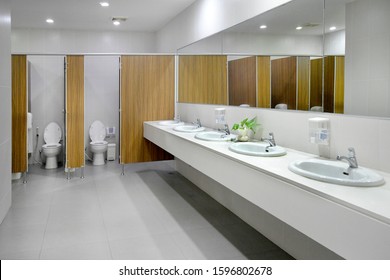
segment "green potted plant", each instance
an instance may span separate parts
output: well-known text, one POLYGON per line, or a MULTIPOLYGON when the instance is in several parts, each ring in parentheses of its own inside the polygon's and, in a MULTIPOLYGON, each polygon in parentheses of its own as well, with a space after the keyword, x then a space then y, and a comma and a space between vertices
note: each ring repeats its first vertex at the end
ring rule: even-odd
POLYGON ((234 130, 238 132, 239 133, 238 140, 244 142, 249 140, 248 132, 251 131, 255 134, 256 132, 257 127, 261 125, 257 123, 257 117, 255 117, 251 119, 247 118, 243 119, 240 123, 235 123, 232 128, 232 130, 234 130))

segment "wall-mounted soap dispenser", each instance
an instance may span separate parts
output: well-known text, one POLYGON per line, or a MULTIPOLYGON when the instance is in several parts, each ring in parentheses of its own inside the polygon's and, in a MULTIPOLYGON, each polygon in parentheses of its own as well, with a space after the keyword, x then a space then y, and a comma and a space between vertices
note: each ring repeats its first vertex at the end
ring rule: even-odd
POLYGON ((314 118, 310 118, 309 121, 309 139, 310 143, 322 145, 329 145, 330 135, 330 120, 327 118, 320 117, 316 117, 314 118))
POLYGON ((225 115, 226 109, 224 108, 216 108, 215 111, 215 121, 217 125, 220 124, 224 124, 226 123, 225 119, 225 115))

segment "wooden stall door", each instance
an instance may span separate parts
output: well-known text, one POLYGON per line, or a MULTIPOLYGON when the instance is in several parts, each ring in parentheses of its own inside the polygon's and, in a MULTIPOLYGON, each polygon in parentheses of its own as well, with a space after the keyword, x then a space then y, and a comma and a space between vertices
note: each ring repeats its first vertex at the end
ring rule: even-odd
POLYGON ((335 112, 334 111, 334 105, 335 83, 335 57, 333 56, 329 56, 324 58, 324 95, 323 100, 324 112, 331 113, 335 112))
POLYGON ((229 105, 236 105, 247 104, 252 107, 256 107, 256 57, 253 56, 234 60, 228 62, 228 87, 229 105))
POLYGON ((271 61, 271 90, 272 94, 271 96, 272 108, 275 108, 276 105, 282 103, 287 105, 289 109, 296 109, 297 68, 297 57, 289 57, 283 58, 275 59, 271 61))
POLYGON ((257 59, 257 107, 262 108, 270 108, 271 106, 271 90, 270 92, 271 86, 271 63, 270 56, 258 56, 257 59))
POLYGON ((179 57, 179 102, 188 103, 213 104, 228 105, 227 90, 227 55, 185 55, 179 57))
POLYGON ((27 59, 26 55, 13 55, 12 58, 12 171, 13 173, 22 172, 22 173, 27 171, 27 59))
POLYGON ((172 159, 172 156, 143 137, 143 122, 166 119, 173 119, 174 115, 174 72, 175 61, 174 56, 160 56, 147 55, 143 56, 121 56, 121 71, 120 132, 120 163, 122 164, 160 160, 168 159, 172 159))
POLYGON ((310 84, 310 57, 298 57, 298 76, 297 74, 298 81, 297 102, 297 110, 302 110, 306 111, 310 109, 309 106, 310 84))
POLYGON ((344 82, 345 74, 344 70, 345 64, 345 58, 342 56, 336 56, 336 64, 335 69, 336 73, 335 80, 335 98, 334 113, 338 113, 343 114, 344 112, 344 82))
POLYGON ((323 63, 323 59, 321 58, 317 58, 319 59, 312 59, 310 62, 310 108, 316 106, 323 106, 322 101, 322 75, 323 71, 322 67, 323 63))
POLYGON ((77 55, 66 56, 66 168, 79 168, 84 167, 85 163, 84 150, 84 56, 77 55))

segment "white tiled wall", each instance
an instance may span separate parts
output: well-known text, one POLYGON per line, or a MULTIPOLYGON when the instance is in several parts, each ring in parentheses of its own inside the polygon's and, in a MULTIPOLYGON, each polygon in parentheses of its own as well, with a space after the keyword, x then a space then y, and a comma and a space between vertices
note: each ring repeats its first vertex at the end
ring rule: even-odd
MULTIPOLYGON (((28 56, 29 80, 29 84, 28 91, 29 109, 33 116, 33 147, 34 151, 29 158, 29 164, 41 162, 39 150, 41 150, 44 143, 44 128, 51 122, 56 122, 61 128, 64 134, 64 116, 63 112, 64 108, 64 56, 37 56, 28 56), (38 128, 39 137, 36 137, 36 129, 38 128)), ((57 157, 62 162, 62 153, 57 157)))
POLYGON ((346 70, 345 105, 345 112, 351 114, 373 115, 377 116, 390 117, 390 28, 390 17, 388 16, 390 12, 390 1, 386 0, 359 0, 348 4, 346 10, 346 49, 345 66, 346 70))
MULTIPOLYGON (((348 147, 354 147, 356 151, 359 165, 387 172, 390 172, 390 150, 388 146, 390 142, 390 120, 380 118, 333 114, 305 112, 301 111, 284 111, 272 109, 244 108, 229 106, 224 106, 226 109, 226 119, 230 127, 235 123, 240 121, 246 117, 252 117, 257 116, 258 121, 261 125, 263 135, 267 135, 269 131, 274 133, 277 144, 289 148, 318 155, 329 157, 335 159, 338 154, 346 155, 348 147), (331 135, 330 140, 330 144, 327 148, 319 150, 319 146, 314 144, 309 143, 308 130, 308 119, 317 116, 326 117, 330 119, 330 131, 331 135)), ((207 127, 215 127, 214 109, 221 106, 177 103, 177 112, 184 121, 193 121, 200 118, 203 125, 207 127)), ((255 138, 261 138, 261 133, 257 133, 255 138)))
POLYGON ((11 204, 11 55, 11 45, 10 41, 11 31, 10 0, 2 0, 0 4, 0 85, 0 160, 0 223, 2 222, 11 204))
MULTIPOLYGON (((85 63, 85 122, 85 146, 90 159, 92 155, 89 150, 89 145, 90 141, 89 134, 89 128, 93 121, 99 120, 107 127, 116 127, 116 138, 106 140, 113 143, 118 143, 119 133, 119 56, 85 56, 84 65, 85 63)), ((118 147, 115 151, 118 152, 118 147)))

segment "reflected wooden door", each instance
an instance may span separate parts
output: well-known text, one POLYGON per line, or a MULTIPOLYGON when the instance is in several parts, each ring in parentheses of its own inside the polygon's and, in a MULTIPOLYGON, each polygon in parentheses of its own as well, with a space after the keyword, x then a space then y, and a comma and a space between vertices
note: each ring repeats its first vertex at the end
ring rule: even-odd
POLYGON ((66 168, 79 168, 84 167, 85 162, 84 153, 84 56, 78 55, 66 56, 66 168))

